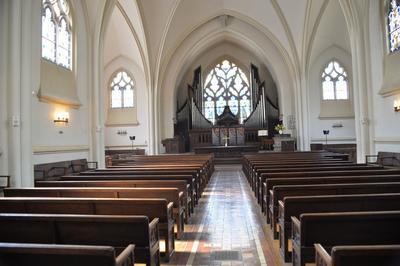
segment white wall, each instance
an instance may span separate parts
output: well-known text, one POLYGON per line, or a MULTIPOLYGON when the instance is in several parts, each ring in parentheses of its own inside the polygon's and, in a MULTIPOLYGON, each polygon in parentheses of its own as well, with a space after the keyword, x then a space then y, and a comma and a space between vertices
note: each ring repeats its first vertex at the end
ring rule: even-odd
POLYGON ((323 130, 329 130, 330 132, 327 140, 331 143, 355 143, 355 134, 354 111, 352 104, 353 98, 351 87, 352 82, 351 61, 351 55, 346 51, 335 45, 333 45, 321 53, 314 61, 310 70, 309 91, 309 99, 310 139, 311 143, 320 143, 325 141, 325 137, 323 134, 323 130), (321 75, 324 68, 332 59, 336 59, 346 70, 349 78, 350 99, 347 101, 342 101, 338 103, 334 101, 322 101, 322 92, 321 75), (333 118, 321 117, 321 111, 331 114, 333 118), (332 126, 335 124, 340 124, 344 127, 337 128, 332 126), (347 109, 343 112, 341 109, 347 109))
MULTIPOLYGON (((127 136, 136 136, 136 140, 134 142, 135 147, 148 150, 148 119, 147 106, 148 98, 144 74, 141 68, 130 59, 121 56, 116 58, 106 65, 104 71, 104 90, 109 90, 109 82, 113 73, 119 69, 123 68, 130 72, 135 80, 136 85, 135 89, 137 118, 138 125, 107 126, 105 130, 105 141, 106 149, 131 149, 131 142, 127 136), (127 131, 127 135, 119 135, 116 133, 120 130, 127 131)), ((108 107, 108 104, 104 105, 108 107)))
POLYGON ((384 12, 377 12, 377 10, 383 11, 380 1, 371 1, 370 16, 370 38, 371 64, 372 101, 373 113, 371 122, 374 128, 374 142, 375 154, 379 151, 385 151, 400 152, 400 112, 394 112, 393 104, 395 100, 400 100, 400 84, 399 80, 400 58, 400 53, 389 54, 386 45, 386 39, 383 33, 385 32, 385 23, 384 12), (393 90, 391 94, 382 95, 383 90, 393 90))
POLYGON ((7 6, 6 8, 7 1, 0 1, 0 175, 3 174, 3 175, 8 173, 8 167, 7 154, 8 150, 7 139, 7 130, 8 126, 7 117, 7 95, 6 91, 7 85, 7 61, 6 57, 7 53, 7 41, 8 19, 7 6))
MULTIPOLYGON (((77 109, 64 105, 40 102, 34 94, 32 98, 32 134, 33 160, 34 164, 51 162, 89 157, 90 134, 89 111, 89 87, 89 76, 88 39, 85 16, 83 10, 81 1, 71 1, 73 10, 73 23, 75 32, 74 39, 76 51, 74 63, 74 70, 75 74, 78 98, 82 105, 77 109), (54 125, 54 113, 57 111, 68 111, 70 116, 69 123, 65 126, 54 125)), ((39 44, 36 50, 32 55, 35 63, 34 74, 37 84, 34 90, 36 94, 40 87, 40 63, 41 23, 37 23, 36 33, 31 43, 39 44)), ((37 14, 40 22, 40 13, 37 14)))
POLYGON ((131 149, 132 142, 130 141, 129 136, 136 136, 133 147, 145 149, 148 153, 149 134, 148 93, 143 64, 141 60, 138 44, 134 38, 133 33, 126 20, 117 6, 113 10, 106 32, 104 46, 104 75, 102 83, 105 100, 103 105, 106 119, 105 136, 105 149, 131 149), (118 116, 124 116, 118 123, 113 125, 106 123, 111 121, 107 119, 109 114, 116 114, 115 110, 110 109, 109 96, 110 98, 109 84, 113 74, 120 69, 124 69, 131 75, 135 82, 135 104, 134 108, 122 109, 118 110, 118 116), (126 135, 117 134, 118 131, 127 131, 126 135), (126 123, 122 123, 121 120, 126 120, 126 123))

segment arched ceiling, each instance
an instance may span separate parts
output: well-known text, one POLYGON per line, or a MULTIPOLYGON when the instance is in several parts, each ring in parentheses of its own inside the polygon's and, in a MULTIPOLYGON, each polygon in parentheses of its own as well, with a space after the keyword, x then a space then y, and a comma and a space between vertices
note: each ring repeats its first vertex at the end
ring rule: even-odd
POLYGON ((338 1, 329 1, 317 29, 316 34, 314 41, 312 45, 310 62, 313 62, 315 58, 319 55, 326 49, 332 46, 336 46, 350 53, 350 45, 349 34, 347 28, 345 19, 338 1))
MULTIPOLYGON (((317 25, 326 0, 315 1, 309 0, 237 0, 143 0, 137 0, 143 20, 151 61, 151 68, 157 71, 164 64, 168 64, 169 57, 185 39, 199 27, 214 17, 224 14, 228 14, 245 18, 253 25, 271 33, 288 55, 295 65, 300 63, 310 54, 306 51, 313 40, 313 35, 317 25)), ((331 0, 331 2, 338 2, 338 0, 331 0)), ((333 25, 327 23, 328 27, 333 25)))
MULTIPOLYGON (((338 0, 251 0, 135 0, 111 0, 119 6, 134 32, 134 36, 141 53, 141 61, 139 65, 146 64, 145 68, 150 73, 153 86, 161 87, 163 73, 170 63, 171 58, 188 38, 210 21, 218 17, 224 19, 224 15, 239 19, 248 23, 250 27, 255 28, 274 42, 281 52, 288 60, 287 64, 295 68, 307 66, 311 58, 311 49, 317 50, 331 40, 324 41, 323 32, 334 32, 338 34, 330 34, 329 36, 339 36, 338 23, 345 28, 343 16, 338 0), (329 17, 322 20, 323 16, 329 17)), ((89 19, 90 29, 94 28, 93 24, 99 21, 95 19, 101 12, 106 0, 91 1, 85 0, 89 19)), ((342 47, 349 51, 350 47, 342 47)), ((219 27, 224 27, 222 22, 219 27)))
POLYGON ((122 56, 130 59, 136 63, 143 71, 143 64, 141 64, 142 60, 137 42, 136 42, 131 29, 129 25, 129 21, 127 19, 121 11, 119 7, 116 6, 113 11, 106 31, 104 46, 104 64, 106 65, 116 58, 122 56))

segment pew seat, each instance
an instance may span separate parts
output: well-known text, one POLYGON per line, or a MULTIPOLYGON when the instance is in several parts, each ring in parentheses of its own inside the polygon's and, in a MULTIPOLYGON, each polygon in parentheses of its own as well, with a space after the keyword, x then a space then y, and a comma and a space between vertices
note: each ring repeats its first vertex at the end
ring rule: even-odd
POLYGON ((75 245, 32 244, 19 243, 0 243, 0 266, 20 266, 24 265, 35 266, 91 266, 133 266, 134 262, 134 245, 129 245, 121 252, 116 257, 116 252, 114 248, 109 246, 97 246, 75 245))
POLYGON ((8 188, 4 190, 5 197, 52 197, 95 198, 164 198, 169 202, 173 202, 174 221, 177 226, 177 237, 179 238, 183 237, 184 229, 184 209, 181 207, 184 206, 183 197, 183 193, 179 192, 176 188, 128 188, 116 187, 110 188, 106 187, 100 188, 90 188, 86 187, 74 188, 60 188, 56 187, 54 188, 8 188))
POLYGON ((274 228, 275 233, 278 222, 279 201, 284 199, 285 197, 294 196, 307 196, 330 195, 340 195, 363 194, 377 194, 396 193, 400 193, 400 182, 384 182, 380 183, 352 183, 336 184, 314 185, 298 185, 276 186, 269 193, 271 198, 269 202, 269 206, 268 210, 271 218, 271 228, 274 228))
POLYGON ((25 213, 48 214, 77 214, 100 215, 142 215, 147 216, 150 220, 159 219, 158 227, 160 236, 165 242, 165 246, 164 259, 168 262, 175 249, 174 233, 173 202, 168 202, 164 199, 126 199, 104 198, 27 198, 11 197, 13 198, 0 198, 0 213, 25 213))
POLYGON ((333 247, 330 254, 327 252, 323 246, 319 244, 315 244, 316 254, 316 266, 354 266, 358 265, 367 266, 396 266, 400 265, 400 245, 394 245, 348 246, 337 246, 333 247))
POLYGON ((400 211, 377 211, 379 212, 323 213, 309 213, 301 214, 300 218, 292 217, 292 234, 293 242, 292 261, 294 266, 305 266, 305 263, 311 263, 315 261, 315 251, 314 244, 319 243, 324 247, 329 250, 335 246, 344 245, 400 245, 400 211))
POLYGON ((128 216, 106 215, 82 215, 50 214, 16 214, 0 213, 0 242, 17 243, 57 244, 113 246, 118 254, 131 244, 135 244, 135 263, 144 263, 147 265, 160 265, 159 252, 158 219, 154 219, 150 222, 146 216, 128 216))
POLYGON ((183 193, 183 199, 186 204, 184 207, 185 213, 185 222, 187 223, 191 212, 193 212, 191 205, 192 201, 189 190, 190 190, 190 185, 186 181, 182 180, 118 180, 114 181, 110 180, 101 180, 97 181, 39 181, 35 182, 35 187, 148 187, 158 187, 162 188, 163 187, 176 188, 183 193))
POLYGON ((278 214, 279 239, 280 253, 284 258, 285 262, 289 262, 291 259, 288 247, 290 235, 292 228, 291 217, 299 218, 302 213, 318 213, 341 212, 377 211, 385 211, 400 210, 400 193, 389 193, 387 194, 333 195, 315 196, 301 196, 285 197, 283 201, 279 200, 279 216, 278 214))

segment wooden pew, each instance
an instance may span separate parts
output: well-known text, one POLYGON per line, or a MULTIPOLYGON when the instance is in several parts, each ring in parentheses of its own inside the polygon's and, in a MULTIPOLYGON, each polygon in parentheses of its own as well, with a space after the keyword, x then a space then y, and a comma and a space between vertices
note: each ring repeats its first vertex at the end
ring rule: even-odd
POLYGON ((147 216, 149 220, 158 219, 159 221, 158 227, 160 235, 165 241, 165 250, 164 257, 168 262, 175 249, 174 236, 173 203, 168 202, 164 199, 110 199, 98 198, 94 199, 82 198, 27 198, 11 197, 9 198, 0 198, 0 213, 25 213, 58 214, 77 214, 100 215, 142 215, 147 216))
POLYGON ((146 265, 160 265, 159 254, 158 219, 154 219, 150 223, 148 218, 144 216, 89 215, 42 214, 0 214, 0 242, 17 243, 60 244, 112 246, 119 253, 131 244, 135 244, 135 263, 146 263, 146 265))
POLYGON ((359 166, 348 166, 326 167, 319 167, 299 168, 287 169, 283 168, 277 169, 272 169, 267 172, 269 173, 262 173, 255 182, 255 193, 259 203, 262 204, 263 194, 263 184, 267 178, 300 177, 325 176, 333 176, 354 175, 377 174, 381 172, 390 171, 391 174, 400 174, 400 170, 397 171, 385 169, 380 166, 368 166, 363 165, 359 166), (319 175, 315 174, 319 172, 319 175))
POLYGON ((271 228, 276 228, 278 223, 279 201, 284 199, 285 197, 296 196, 307 196, 330 195, 339 195, 362 194, 371 194, 394 193, 400 193, 400 182, 393 182, 391 183, 376 183, 334 184, 312 185, 283 186, 275 186, 271 192, 270 190, 270 204, 268 210, 269 214, 271 218, 271 228))
POLYGON ((4 190, 5 197, 53 197, 96 198, 164 198, 169 202, 173 202, 174 221, 177 227, 177 238, 182 238, 184 231, 184 211, 181 206, 184 204, 183 199, 183 193, 181 193, 175 188, 120 188, 116 187, 112 188, 59 188, 55 187, 53 188, 9 188, 4 190))
POLYGON ((175 169, 167 167, 166 169, 154 168, 138 168, 124 167, 126 168, 110 169, 112 168, 102 169, 98 169, 94 171, 87 171, 79 173, 84 176, 95 175, 95 176, 102 175, 137 175, 145 176, 150 175, 154 176, 158 175, 191 175, 195 179, 200 195, 207 184, 208 179, 197 170, 195 169, 183 169, 177 168, 175 169))
POLYGON ((183 180, 189 185, 189 189, 188 193, 191 199, 191 207, 192 213, 196 203, 198 202, 198 190, 195 181, 192 176, 186 175, 173 175, 169 176, 155 175, 156 176, 150 175, 117 175, 119 176, 111 175, 107 175, 85 176, 77 176, 71 175, 73 176, 62 176, 59 181, 83 181, 81 182, 91 181, 95 182, 100 181, 155 181, 153 182, 160 181, 176 181, 183 180))
POLYGON ((388 211, 386 212, 362 212, 340 213, 307 213, 300 215, 300 219, 292 216, 293 240, 293 266, 303 265, 309 262, 314 262, 315 258, 315 251, 314 244, 319 243, 329 251, 333 246, 344 245, 400 245, 400 232, 399 228, 400 220, 400 211, 388 211))
POLYGON ((161 187, 168 187, 177 188, 179 192, 183 193, 184 202, 186 203, 185 208, 185 223, 187 223, 191 212, 193 212, 191 205, 192 198, 189 193, 189 186, 186 181, 180 180, 129 180, 121 181, 116 181, 39 181, 35 182, 35 187, 140 187, 161 187))
POLYGON ((360 164, 355 164, 351 162, 347 162, 339 161, 335 162, 317 161, 309 161, 305 162, 301 161, 303 162, 292 162, 261 164, 253 164, 252 171, 251 169, 251 173, 249 176, 249 181, 253 180, 257 180, 257 177, 262 173, 268 172, 268 169, 275 168, 285 168, 289 169, 294 168, 317 167, 323 167, 346 166, 353 166, 362 165, 360 164))
MULTIPOLYGON (((266 174, 270 173, 279 172, 279 169, 283 169, 282 168, 290 170, 292 172, 297 172, 296 169, 301 169, 297 171, 298 172, 307 171, 307 167, 308 168, 312 169, 321 167, 326 168, 333 167, 337 168, 338 167, 342 167, 346 169, 356 167, 370 167, 373 165, 360 164, 356 164, 349 162, 340 162, 342 161, 331 163, 333 162, 313 161, 315 162, 301 163, 286 163, 282 164, 258 165, 253 166, 253 172, 251 182, 256 182, 261 175, 266 173, 266 174)), ((383 169, 383 167, 375 165, 375 168, 367 168, 370 169, 383 169)))
POLYGON ((353 162, 344 161, 335 159, 322 159, 324 160, 312 159, 280 159, 282 160, 274 161, 267 161, 269 162, 261 161, 257 162, 257 161, 250 162, 246 164, 243 164, 243 168, 246 175, 248 177, 253 173, 255 172, 258 167, 272 166, 277 165, 292 165, 313 164, 353 164, 353 162))
POLYGON ((316 256, 316 266, 352 266, 356 265, 369 266, 396 266, 400 265, 400 245, 378 245, 348 246, 334 246, 330 254, 319 244, 315 244, 316 256))
MULTIPOLYGON (((266 179, 263 185, 263 206, 267 206, 267 202, 266 198, 268 194, 267 192, 271 190, 274 186, 291 185, 306 185, 329 184, 352 183, 369 183, 392 182, 400 182, 400 174, 396 175, 377 175, 355 176, 346 176, 312 177, 290 178, 276 178, 266 179)), ((266 212, 268 208, 265 208, 261 211, 266 212)), ((269 223, 269 220, 266 222, 269 223)))
POLYGON ((0 243, 0 265, 5 266, 19 266, 23 265, 36 266, 72 266, 70 265, 79 266, 134 266, 134 245, 129 245, 121 252, 117 256, 115 249, 110 246, 67 245, 41 244, 9 243, 0 243))
MULTIPOLYGON (((294 178, 305 177, 303 178, 310 177, 331 177, 336 176, 334 177, 345 176, 356 176, 379 175, 400 175, 400 170, 382 169, 376 170, 360 170, 338 171, 322 171, 300 172, 281 173, 263 174, 262 177, 262 183, 264 183, 266 179, 277 178, 294 178)), ((268 190, 265 198, 264 195, 265 192, 262 188, 260 197, 263 199, 266 199, 266 203, 262 201, 262 208, 268 208, 269 204, 269 198, 268 190)), ((266 218, 269 220, 270 216, 266 218)))
POLYGON ((279 213, 278 217, 279 223, 279 237, 280 251, 284 258, 285 262, 291 261, 290 253, 288 249, 288 244, 292 228, 291 225, 291 217, 295 217, 299 218, 302 213, 318 213, 341 212, 377 211, 383 211, 400 210, 400 194, 389 194, 371 194, 351 195, 307 196, 285 197, 283 201, 279 201, 279 213))

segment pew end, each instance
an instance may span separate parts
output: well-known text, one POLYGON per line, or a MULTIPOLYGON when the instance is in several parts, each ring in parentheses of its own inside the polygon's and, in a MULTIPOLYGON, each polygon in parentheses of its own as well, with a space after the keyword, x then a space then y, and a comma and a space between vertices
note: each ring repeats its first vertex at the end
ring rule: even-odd
POLYGON ((330 255, 322 246, 321 244, 314 244, 315 249, 316 253, 315 262, 316 262, 316 266, 331 266, 332 264, 332 259, 330 255))

